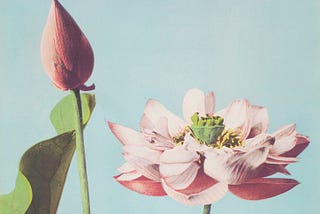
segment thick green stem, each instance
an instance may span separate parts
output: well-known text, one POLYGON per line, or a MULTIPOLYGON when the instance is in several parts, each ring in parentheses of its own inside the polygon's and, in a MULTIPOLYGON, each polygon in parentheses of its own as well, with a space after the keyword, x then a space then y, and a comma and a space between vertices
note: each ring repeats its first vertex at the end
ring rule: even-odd
POLYGON ((83 214, 90 214, 90 205, 89 198, 88 183, 86 167, 85 150, 84 146, 83 129, 82 109, 81 106, 81 99, 79 90, 76 89, 71 91, 72 96, 73 94, 74 106, 76 114, 76 120, 75 118, 76 125, 75 129, 76 135, 76 151, 77 155, 78 169, 80 180, 81 195, 82 201, 83 214))
POLYGON ((203 212, 203 214, 210 214, 211 206, 211 204, 206 204, 208 205, 204 205, 203 212))

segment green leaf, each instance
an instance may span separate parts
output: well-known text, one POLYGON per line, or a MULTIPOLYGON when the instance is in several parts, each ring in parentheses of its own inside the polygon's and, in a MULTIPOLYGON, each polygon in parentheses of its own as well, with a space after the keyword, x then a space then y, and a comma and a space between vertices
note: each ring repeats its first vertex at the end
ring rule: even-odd
MULTIPOLYGON (((72 97, 69 95, 61 100, 53 109, 50 116, 51 121, 59 135, 53 138, 41 142, 33 146, 25 152, 20 161, 20 170, 18 174, 14 191, 6 195, 0 195, 0 213, 3 214, 52 214, 56 213, 63 189, 68 170, 75 150, 74 117, 75 113, 74 110, 72 97)), ((92 112, 95 106, 95 99, 94 95, 88 94, 81 94, 83 119, 84 126, 89 120, 92 112)))
MULTIPOLYGON (((72 96, 68 95, 61 100, 53 109, 50 116, 51 121, 59 136, 50 139, 37 144, 28 150, 23 156, 21 160, 20 167, 21 171, 25 174, 31 184, 33 192, 33 200, 26 214, 40 214, 44 213, 55 214, 60 200, 67 174, 75 149, 75 136, 74 132, 75 112, 72 96)), ((92 112, 95 106, 95 99, 94 95, 88 94, 81 94, 83 120, 84 126, 89 120, 92 112)))
POLYGON ((43 141, 35 145, 25 152, 20 161, 20 170, 28 179, 32 187, 33 195, 32 203, 26 213, 29 214, 41 214, 43 213, 52 214, 56 213, 59 201, 61 196, 67 173, 75 148, 75 136, 73 132, 69 132, 57 136, 48 140, 43 141))
POLYGON ((32 198, 32 190, 30 184, 25 176, 19 171, 17 176, 15 189, 10 193, 5 195, 1 195, 0 198, 0 213, 3 214, 21 214, 25 213, 29 206, 31 202, 32 198))
MULTIPOLYGON (((65 132, 74 130, 75 124, 74 126, 75 116, 73 105, 73 99, 71 95, 69 95, 64 98, 55 106, 51 112, 50 119, 57 133, 60 134, 65 132)), ((92 112, 95 106, 95 96, 91 94, 86 93, 81 94, 82 109, 83 121, 84 125, 86 125, 90 118, 92 112)))

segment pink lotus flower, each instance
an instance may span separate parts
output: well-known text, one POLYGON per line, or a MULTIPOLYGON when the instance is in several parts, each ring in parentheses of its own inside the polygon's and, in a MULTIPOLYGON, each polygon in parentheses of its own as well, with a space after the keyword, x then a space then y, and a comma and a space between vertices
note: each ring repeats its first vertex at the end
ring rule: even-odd
POLYGON ((168 195, 179 202, 190 205, 210 204, 220 199, 229 191, 241 198, 249 200, 257 200, 264 199, 284 193, 298 184, 297 180, 281 178, 270 178, 266 177, 277 173, 290 174, 286 169, 287 165, 296 161, 298 156, 306 147, 309 143, 309 138, 298 133, 294 125, 287 125, 270 134, 267 133, 269 121, 267 111, 264 107, 251 105, 246 99, 235 100, 226 108, 214 113, 215 100, 212 92, 207 95, 197 89, 191 89, 185 96, 183 102, 183 110, 184 120, 177 117, 156 100, 149 100, 146 105, 140 125, 141 129, 139 132, 123 126, 109 122, 109 126, 112 132, 120 141, 123 145, 123 153, 126 163, 119 168, 120 174, 114 177, 118 182, 127 188, 142 194, 156 196, 168 195))
POLYGON ((57 88, 63 90, 75 89, 86 90, 94 90, 94 85, 87 87, 83 85, 91 75, 93 68, 94 58, 92 49, 87 39, 71 16, 57 0, 53 0, 48 19, 43 32, 41 44, 41 52, 42 62, 47 73, 57 88))

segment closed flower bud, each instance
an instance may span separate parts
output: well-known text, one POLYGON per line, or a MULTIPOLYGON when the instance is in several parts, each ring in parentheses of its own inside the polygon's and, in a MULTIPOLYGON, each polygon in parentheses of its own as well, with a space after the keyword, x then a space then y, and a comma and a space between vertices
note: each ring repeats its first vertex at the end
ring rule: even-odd
POLYGON ((71 16, 57 0, 53 0, 50 12, 42 35, 41 48, 41 57, 44 68, 56 87, 62 90, 76 89, 83 90, 94 90, 94 85, 88 87, 83 84, 89 79, 93 69, 94 58, 92 49, 87 39, 71 16))

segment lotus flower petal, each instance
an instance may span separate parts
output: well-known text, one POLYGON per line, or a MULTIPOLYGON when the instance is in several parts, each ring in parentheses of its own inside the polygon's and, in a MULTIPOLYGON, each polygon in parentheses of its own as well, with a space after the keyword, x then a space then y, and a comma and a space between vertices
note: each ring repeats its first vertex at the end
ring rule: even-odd
POLYGON ((287 175, 290 175, 290 172, 284 167, 287 165, 274 164, 270 164, 264 163, 264 164, 260 166, 259 172, 256 176, 257 178, 266 177, 267 177, 274 174, 279 172, 280 173, 287 175))
POLYGON ((118 182, 125 187, 133 191, 137 192, 141 194, 152 196, 163 196, 167 195, 162 186, 161 182, 156 182, 158 181, 151 180, 143 176, 141 176, 133 180, 127 181, 129 180, 124 180, 118 179, 121 177, 119 176, 115 176, 116 181, 118 182))
POLYGON ((154 130, 155 128, 155 124, 150 120, 146 114, 143 114, 143 115, 140 122, 140 127, 141 131, 146 130, 154 130))
POLYGON ((243 151, 247 151, 252 149, 257 148, 263 145, 270 145, 270 149, 272 144, 273 145, 275 141, 275 138, 267 134, 261 134, 254 137, 255 138, 246 139, 245 142, 244 148, 236 148, 239 150, 243 151))
POLYGON ((223 118, 224 118, 227 110, 227 108, 222 108, 224 109, 220 109, 220 110, 215 112, 214 115, 219 116, 223 118))
POLYGON ((209 115, 210 116, 212 116, 214 112, 215 108, 215 96, 213 92, 209 92, 205 97, 205 113, 209 115))
POLYGON ((187 163, 178 163, 166 164, 162 163, 159 167, 160 172, 162 177, 166 177, 177 176, 181 174, 190 168, 190 166, 194 164, 196 162, 191 162, 187 163))
POLYGON ((185 189, 181 190, 176 190, 167 185, 165 181, 162 181, 163 187, 167 194, 177 201, 184 204, 189 205, 198 205, 209 204, 219 200, 226 194, 228 190, 228 186, 224 183, 220 183, 204 174, 202 170, 199 170, 197 175, 195 179, 192 184, 185 189))
POLYGON ((186 94, 183 101, 183 113, 185 121, 190 124, 191 122, 191 116, 196 112, 198 112, 200 116, 205 116, 206 114, 213 115, 215 102, 214 100, 214 96, 213 92, 211 92, 207 95, 205 97, 205 95, 201 90, 197 89, 190 89, 186 94))
POLYGON ((195 162, 193 162, 189 164, 161 164, 160 166, 160 170, 161 176, 165 182, 169 186, 175 190, 179 190, 187 188, 195 179, 197 175, 197 171, 199 170, 200 166, 195 162), (183 167, 188 166, 187 169, 183 167), (182 169, 180 168, 184 169, 186 170, 180 170, 182 169))
POLYGON ((250 106, 249 112, 249 116, 251 120, 252 127, 251 128, 248 138, 251 138, 257 136, 258 134, 265 133, 267 132, 269 124, 269 119, 268 114, 266 108, 258 106, 250 106))
POLYGON ((270 144, 268 143, 270 142, 268 137, 260 138, 256 139, 260 141, 260 146, 250 147, 247 148, 247 151, 244 152, 240 151, 234 151, 219 149, 221 150, 216 149, 209 151, 209 150, 205 152, 204 170, 206 174, 215 179, 221 182, 232 184, 237 184, 242 183, 256 176, 258 167, 262 165, 266 160, 268 156, 270 144))
POLYGON ((250 132, 251 124, 249 118, 249 108, 250 104, 249 104, 248 100, 243 99, 237 100, 236 100, 229 105, 226 110, 222 111, 219 111, 221 112, 216 114, 224 118, 224 123, 226 127, 226 128, 230 128, 234 130, 236 130, 240 129, 242 134, 242 139, 244 139, 248 136, 250 132), (219 114, 224 114, 222 115, 219 114))
POLYGON ((123 164, 123 165, 118 168, 118 171, 121 173, 127 173, 136 171, 135 169, 130 163, 126 162, 123 164))
POLYGON ((152 180, 158 181, 160 180, 159 165, 157 164, 155 164, 147 159, 142 158, 127 154, 122 155, 124 156, 125 160, 131 164, 136 170, 136 171, 140 173, 146 177, 152 180))
POLYGON ((155 124, 151 122, 147 115, 145 113, 142 118, 140 123, 140 127, 143 132, 149 130, 149 131, 158 133, 162 135, 162 136, 171 140, 170 138, 171 138, 168 128, 168 119, 165 117, 161 117, 155 124))
POLYGON ((266 159, 265 163, 272 164, 288 164, 293 163, 297 161, 297 158, 295 157, 290 157, 278 156, 274 156, 269 154, 267 160, 266 159))
POLYGON ((163 153, 160 151, 154 150, 149 148, 145 146, 127 145, 125 145, 122 147, 124 152, 133 156, 145 159, 155 164, 159 164, 160 162, 160 155, 163 153))
POLYGON ((153 124, 157 124, 161 118, 165 117, 166 119, 167 117, 168 125, 168 130, 170 134, 170 136, 175 136, 183 130, 186 124, 185 122, 175 115, 168 110, 159 102, 155 100, 149 100, 146 105, 144 111, 144 113, 153 124))
POLYGON ((136 145, 144 145, 144 138, 142 134, 142 133, 135 131, 132 129, 125 127, 121 125, 110 122, 108 122, 108 125, 113 134, 116 136, 123 145, 131 145, 129 144, 136 145))
POLYGON ((197 142, 195 140, 190 134, 187 134, 184 139, 184 146, 187 150, 201 153, 201 154, 203 153, 207 150, 211 150, 212 149, 207 146, 203 144, 200 144, 197 142))
POLYGON ((175 189, 183 189, 189 186, 194 180, 198 170, 200 167, 198 163, 200 156, 194 151, 190 151, 183 145, 181 146, 177 146, 172 149, 164 151, 160 159, 160 168, 159 168, 161 176, 169 186, 175 189))
POLYGON ((292 135, 295 135, 296 133, 296 125, 294 124, 291 124, 281 127, 275 131, 272 135, 273 136, 274 136, 276 140, 280 138, 285 137, 292 135))
POLYGON ((290 150, 295 147, 296 143, 296 136, 292 136, 292 135, 290 136, 284 136, 276 139, 274 144, 271 149, 270 152, 272 155, 280 155, 290 150))
POLYGON ((295 180, 291 179, 269 178, 258 178, 256 179, 250 180, 249 182, 241 184, 242 185, 229 185, 229 190, 235 195, 243 199, 250 200, 259 200, 268 198, 276 196, 285 192, 291 189, 300 183, 295 180))
POLYGON ((167 164, 182 163, 190 163, 199 160, 199 154, 195 153, 197 152, 187 150, 185 146, 181 145, 183 146, 176 146, 175 148, 168 150, 164 151, 160 158, 161 163, 167 164))
POLYGON ((142 174, 136 171, 133 171, 129 172, 123 173, 118 176, 117 180, 122 181, 129 181, 134 180, 142 176, 142 174))
POLYGON ((62 90, 77 89, 94 89, 94 87, 87 87, 83 85, 91 75, 94 62, 94 58, 92 49, 87 39, 71 16, 57 0, 53 0, 50 12, 49 13, 48 19, 43 32, 41 44, 41 52, 42 62, 47 73, 56 87, 62 90))
POLYGON ((145 137, 146 141, 150 143, 150 147, 152 144, 156 149, 161 150, 171 149, 173 147, 172 140, 168 128, 168 119, 164 117, 158 119, 160 120, 155 124, 153 124, 150 120, 147 115, 144 114, 141 120, 140 125, 141 131, 145 137))
POLYGON ((294 148, 293 148, 289 151, 283 154, 282 155, 282 156, 289 157, 296 157, 309 145, 310 141, 308 137, 300 135, 299 135, 297 136, 296 137, 296 144, 294 148))

